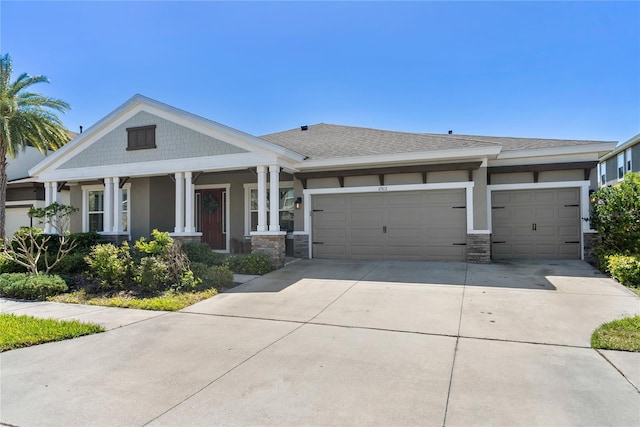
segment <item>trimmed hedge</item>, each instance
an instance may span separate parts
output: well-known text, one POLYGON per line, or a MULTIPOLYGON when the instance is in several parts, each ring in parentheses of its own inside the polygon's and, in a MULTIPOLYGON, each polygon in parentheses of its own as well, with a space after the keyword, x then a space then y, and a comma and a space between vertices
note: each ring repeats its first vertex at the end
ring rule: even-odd
POLYGON ((27 273, 10 273, 6 274, 0 274, 0 296, 10 298, 36 300, 43 300, 51 296, 66 292, 68 289, 67 285, 63 279, 56 275, 34 275, 27 273))
POLYGON ((254 254, 232 256, 228 257, 225 262, 229 269, 235 273, 241 274, 262 275, 267 273, 273 270, 273 265, 270 259, 267 255, 260 253, 252 253, 254 254))
POLYGON ((218 265, 222 265, 226 257, 224 254, 213 252, 207 243, 190 242, 188 243, 183 243, 182 248, 191 263, 201 263, 209 266, 218 265))
POLYGON ((214 288, 218 289, 228 287, 233 285, 233 274, 229 268, 225 266, 208 266, 205 264, 196 262, 192 262, 190 266, 191 270, 196 278, 200 280, 201 282, 198 287, 199 290, 214 288))
POLYGON ((611 255, 606 257, 607 263, 606 267, 612 277, 622 284, 626 286, 640 288, 640 255, 631 256, 621 255, 611 255))

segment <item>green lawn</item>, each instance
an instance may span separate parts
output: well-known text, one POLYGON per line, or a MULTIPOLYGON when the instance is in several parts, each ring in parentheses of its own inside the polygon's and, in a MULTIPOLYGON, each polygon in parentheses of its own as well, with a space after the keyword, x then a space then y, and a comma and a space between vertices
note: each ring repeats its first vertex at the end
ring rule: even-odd
POLYGON ((591 344, 593 348, 615 350, 619 350, 635 352, 640 352, 640 315, 604 323, 593 334, 591 338, 591 344))
POLYGON ((83 291, 79 291, 71 293, 63 294, 48 298, 49 301, 105 306, 165 311, 177 311, 203 300, 210 298, 217 294, 217 289, 210 289, 205 291, 190 293, 178 293, 166 292, 161 296, 145 298, 127 295, 128 296, 112 296, 102 295, 100 296, 88 294, 83 291))
POLYGON ((52 319, 41 319, 23 315, 19 316, 12 314, 0 314, 0 352, 44 343, 63 340, 104 331, 104 328, 98 325, 79 322, 74 320, 64 321, 52 319))

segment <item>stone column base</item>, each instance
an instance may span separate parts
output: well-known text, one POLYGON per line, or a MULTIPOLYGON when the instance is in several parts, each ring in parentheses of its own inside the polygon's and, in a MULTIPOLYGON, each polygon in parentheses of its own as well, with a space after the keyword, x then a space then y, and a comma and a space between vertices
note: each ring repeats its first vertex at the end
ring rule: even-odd
POLYGON ((169 233, 170 237, 175 240, 184 243, 190 243, 194 242, 199 243, 202 241, 202 233, 200 232, 196 232, 194 233, 169 233))
POLYGON ((282 268, 285 263, 286 241, 286 232, 251 232, 251 253, 264 253, 270 258, 275 268, 282 268))
POLYGON ((594 252, 595 247, 600 243, 601 239, 599 233, 595 232, 591 232, 587 233, 583 233, 583 246, 584 260, 595 267, 599 268, 598 263, 598 259, 594 252))
POLYGON ((467 254, 467 262, 472 263, 491 263, 491 234, 467 234, 467 240, 466 244, 467 254))
POLYGON ((309 257, 309 235, 305 234, 293 234, 293 256, 297 258, 301 258, 308 259, 309 257))

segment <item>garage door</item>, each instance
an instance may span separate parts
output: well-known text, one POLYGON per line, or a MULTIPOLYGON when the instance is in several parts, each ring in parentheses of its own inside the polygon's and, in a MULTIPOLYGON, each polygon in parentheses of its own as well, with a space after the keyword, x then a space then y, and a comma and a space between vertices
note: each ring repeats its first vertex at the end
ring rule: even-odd
POLYGON ((25 207, 23 205, 19 206, 6 206, 5 227, 5 236, 10 237, 21 227, 27 227, 31 226, 32 221, 28 215, 29 207, 25 207))
POLYGON ((579 200, 579 189, 575 188, 559 189, 500 191, 492 192, 492 251, 494 259, 519 258, 580 258, 580 237, 581 232, 579 200))
POLYGON ((323 195, 313 196, 313 256, 320 258, 430 260, 466 260, 466 214, 464 190, 433 190, 428 191, 394 192, 323 195))

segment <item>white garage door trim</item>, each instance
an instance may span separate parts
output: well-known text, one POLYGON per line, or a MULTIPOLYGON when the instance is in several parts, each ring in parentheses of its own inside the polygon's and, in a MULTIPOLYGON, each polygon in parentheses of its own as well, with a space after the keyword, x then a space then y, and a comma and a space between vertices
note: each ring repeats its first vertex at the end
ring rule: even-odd
POLYGON ((427 190, 465 189, 466 193, 466 211, 467 233, 473 233, 473 194, 474 182, 453 182, 451 183, 414 184, 404 185, 394 185, 376 186, 354 187, 311 189, 307 189, 303 190, 304 202, 304 234, 309 235, 309 258, 313 258, 313 251, 312 244, 313 240, 312 231, 311 199, 313 195, 330 194, 364 193, 383 192, 390 192, 427 190))
MULTIPOLYGON (((587 218, 590 216, 589 203, 589 193, 590 181, 555 181, 557 182, 534 183, 506 184, 487 185, 487 215, 489 230, 493 231, 492 218, 492 191, 517 190, 526 190, 564 188, 580 188, 580 218, 587 218)), ((581 221, 581 237, 580 248, 581 259, 584 260, 584 249, 583 234, 595 231, 590 228, 590 221, 581 221)))

